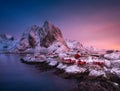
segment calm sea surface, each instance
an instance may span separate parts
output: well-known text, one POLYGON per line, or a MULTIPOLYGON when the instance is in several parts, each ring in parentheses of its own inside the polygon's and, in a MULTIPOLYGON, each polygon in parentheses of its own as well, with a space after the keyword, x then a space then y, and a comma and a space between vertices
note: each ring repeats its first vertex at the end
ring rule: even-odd
POLYGON ((22 63, 21 64, 20 57, 19 55, 11 54, 0 54, 0 91, 69 91, 69 90, 74 87, 72 87, 74 83, 74 81, 61 78, 55 75, 50 71, 42 72, 35 67, 35 65, 30 65, 22 63))

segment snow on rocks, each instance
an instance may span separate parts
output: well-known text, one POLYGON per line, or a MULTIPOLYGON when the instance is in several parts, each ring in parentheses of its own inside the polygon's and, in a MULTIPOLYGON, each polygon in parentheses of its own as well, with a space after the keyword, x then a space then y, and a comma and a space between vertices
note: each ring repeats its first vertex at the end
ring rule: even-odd
POLYGON ((47 60, 48 65, 53 66, 57 65, 58 61, 54 60, 56 59, 50 58, 45 59, 47 60))
POLYGON ((41 62, 45 62, 46 58, 44 55, 35 56, 27 55, 27 56, 22 58, 21 60, 24 62, 31 63, 41 62))
POLYGON ((56 61, 50 61, 49 65, 52 66, 58 65, 56 64, 59 62, 56 61))
POLYGON ((112 60, 111 63, 111 67, 115 67, 120 68, 120 60, 112 60))
POLYGON ((106 73, 102 70, 97 70, 91 69, 93 70, 90 70, 89 76, 102 76, 106 77, 106 73))
POLYGON ((111 71, 111 73, 116 74, 120 77, 120 68, 112 68, 111 71))
POLYGON ((110 67, 111 66, 111 62, 110 61, 105 59, 104 62, 105 66, 110 67))
POLYGON ((73 65, 66 67, 65 70, 67 73, 82 73, 86 71, 86 68, 82 68, 77 66, 78 65, 73 65))
POLYGON ((116 60, 120 59, 120 52, 112 52, 114 53, 105 54, 104 57, 108 59, 115 60, 116 60))
POLYGON ((64 69, 68 66, 66 64, 60 63, 59 63, 57 67, 59 69, 64 69))
POLYGON ((26 62, 37 62, 34 57, 26 57, 22 58, 23 61, 26 62))

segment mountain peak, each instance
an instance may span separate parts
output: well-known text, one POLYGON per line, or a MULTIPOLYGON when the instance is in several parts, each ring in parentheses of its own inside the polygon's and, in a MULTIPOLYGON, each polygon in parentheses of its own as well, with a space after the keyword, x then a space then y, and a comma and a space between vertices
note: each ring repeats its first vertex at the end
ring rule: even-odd
POLYGON ((54 25, 50 22, 46 20, 43 25, 43 29, 44 27, 47 31, 47 29, 52 29, 52 28, 54 25))
POLYGON ((52 47, 61 46, 57 49, 62 49, 60 48, 67 50, 68 50, 68 47, 62 35, 61 30, 57 27, 53 25, 53 24, 48 21, 45 21, 42 27, 35 25, 33 25, 25 35, 26 36, 22 36, 19 44, 20 47, 18 49, 22 50, 20 49, 22 48, 23 51, 29 48, 37 48, 35 47, 39 48, 43 47, 45 48, 49 48, 51 45, 53 50, 55 49, 52 47))
POLYGON ((50 21, 46 20, 44 23, 44 25, 48 25, 51 24, 50 21))

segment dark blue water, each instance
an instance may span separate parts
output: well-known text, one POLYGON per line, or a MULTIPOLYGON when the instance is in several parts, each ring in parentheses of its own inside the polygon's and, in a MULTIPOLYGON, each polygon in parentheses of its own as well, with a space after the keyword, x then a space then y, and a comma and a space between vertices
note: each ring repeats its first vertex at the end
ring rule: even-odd
POLYGON ((22 63, 21 64, 20 57, 18 55, 8 54, 0 54, 0 91, 68 91, 73 87, 71 86, 75 83, 73 81, 65 79, 63 79, 55 75, 50 71, 45 72, 41 72, 37 69, 36 69, 34 65, 30 65, 22 63))

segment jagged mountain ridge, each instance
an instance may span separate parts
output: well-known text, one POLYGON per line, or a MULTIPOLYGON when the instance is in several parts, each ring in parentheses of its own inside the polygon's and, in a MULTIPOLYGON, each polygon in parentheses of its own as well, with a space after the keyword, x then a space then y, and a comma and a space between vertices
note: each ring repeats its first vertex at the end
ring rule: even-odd
POLYGON ((55 44, 59 44, 54 46, 58 46, 58 48, 62 46, 63 50, 67 50, 69 49, 65 41, 59 28, 54 26, 54 25, 47 21, 45 21, 43 26, 42 27, 36 26, 38 25, 33 25, 31 28, 24 32, 21 38, 19 44, 18 42, 16 49, 17 47, 18 51, 24 51, 28 49, 29 48, 37 48, 37 49, 42 47, 47 48, 48 48, 52 45, 55 44))

